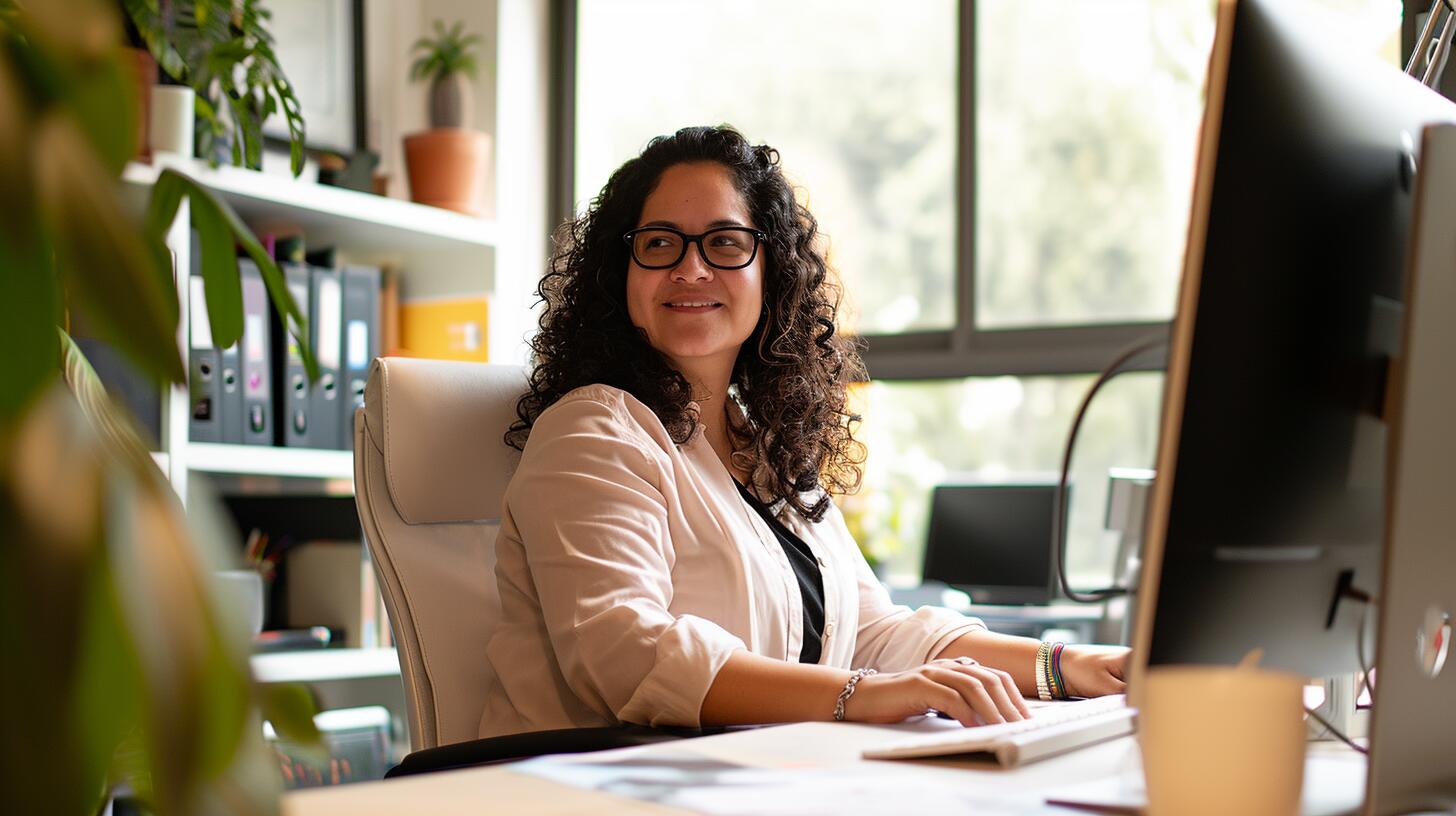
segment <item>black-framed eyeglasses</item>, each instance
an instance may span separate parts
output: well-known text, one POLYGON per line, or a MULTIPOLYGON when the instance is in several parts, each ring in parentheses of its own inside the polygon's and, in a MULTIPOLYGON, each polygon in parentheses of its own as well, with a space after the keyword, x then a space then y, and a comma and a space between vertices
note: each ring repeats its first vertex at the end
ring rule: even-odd
POLYGON ((633 259, 641 268, 654 270, 676 267, 684 258, 689 244, 697 243, 701 259, 715 269, 730 270, 745 268, 754 261, 760 243, 768 237, 764 232, 746 227, 725 227, 713 229, 694 235, 669 227, 652 226, 629 230, 623 237, 630 247, 633 259))

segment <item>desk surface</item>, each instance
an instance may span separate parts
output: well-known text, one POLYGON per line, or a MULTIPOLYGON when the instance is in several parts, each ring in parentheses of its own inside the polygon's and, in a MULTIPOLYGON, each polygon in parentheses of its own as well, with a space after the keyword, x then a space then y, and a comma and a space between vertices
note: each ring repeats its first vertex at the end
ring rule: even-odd
MULTIPOLYGON (((965 757, 918 761, 873 761, 860 758, 866 746, 883 743, 898 727, 843 723, 801 723, 561 759, 563 763, 610 758, 677 761, 714 760, 752 768, 793 770, 805 783, 793 794, 814 797, 824 813, 913 811, 919 792, 939 787, 982 804, 995 803, 994 812, 980 806, 978 812, 1031 813, 1073 813, 1042 804, 1047 795, 1094 800, 1141 797, 1141 766, 1135 739, 1123 738, 1014 769, 1002 769, 992 761, 965 757), (903 793, 902 807, 873 809, 873 798, 889 789, 903 793), (861 789, 847 811, 835 796, 845 792, 842 781, 861 789)), ((682 809, 560 783, 532 773, 526 764, 462 770, 326 789, 293 792, 284 798, 285 816, 320 816, 324 814, 394 814, 398 813, 479 814, 487 806, 491 812, 681 814, 682 809)), ((1363 795, 1364 757, 1329 743, 1313 743, 1306 769, 1304 813, 1320 816, 1356 811, 1363 795)))

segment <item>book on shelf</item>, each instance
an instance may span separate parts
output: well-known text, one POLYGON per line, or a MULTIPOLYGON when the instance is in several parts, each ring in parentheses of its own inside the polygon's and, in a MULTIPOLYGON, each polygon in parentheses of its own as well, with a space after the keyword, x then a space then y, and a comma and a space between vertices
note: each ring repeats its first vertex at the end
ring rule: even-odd
POLYGON ((359 541, 314 541, 292 546, 285 553, 287 627, 294 628, 325 626, 342 637, 342 645, 353 648, 387 648, 393 645, 388 619, 367 548, 359 541))
POLYGON ((489 298, 483 294, 465 295, 404 300, 400 307, 400 356, 482 362, 488 361, 488 330, 489 298))

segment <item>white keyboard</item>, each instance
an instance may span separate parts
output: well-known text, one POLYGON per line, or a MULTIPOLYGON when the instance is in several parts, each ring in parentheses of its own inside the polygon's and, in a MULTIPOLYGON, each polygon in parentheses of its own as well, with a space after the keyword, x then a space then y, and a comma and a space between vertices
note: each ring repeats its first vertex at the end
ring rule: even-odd
POLYGON ((1124 694, 1105 697, 1035 706, 1030 719, 1014 722, 973 727, 951 727, 898 740, 863 751, 863 757, 871 759, 901 759, 973 753, 993 753, 1001 765, 1009 767, 1045 758, 1132 733, 1137 710, 1126 706, 1124 694))

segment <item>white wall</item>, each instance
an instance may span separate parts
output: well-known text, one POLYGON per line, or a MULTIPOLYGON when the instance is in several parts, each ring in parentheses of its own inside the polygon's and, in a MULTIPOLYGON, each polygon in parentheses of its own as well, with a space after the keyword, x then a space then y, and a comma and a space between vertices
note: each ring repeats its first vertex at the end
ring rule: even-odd
POLYGON ((483 40, 476 50, 478 73, 472 84, 473 95, 472 128, 492 135, 490 170, 482 180, 483 216, 493 218, 496 213, 496 106, 497 4, 494 0, 365 0, 365 48, 369 146, 381 155, 379 171, 389 176, 389 196, 408 199, 408 184, 402 149, 403 136, 427 128, 427 84, 409 81, 408 70, 413 60, 410 48, 419 37, 432 34, 434 19, 442 19, 448 26, 457 20, 464 23, 466 32, 479 34, 483 40))

